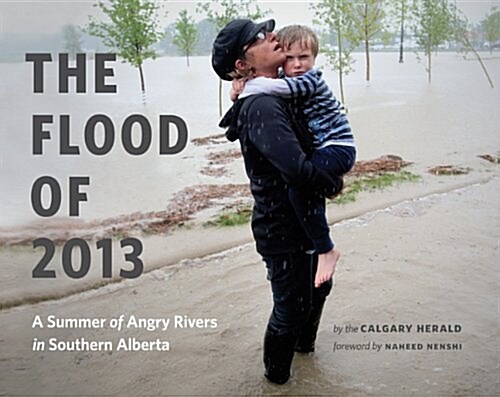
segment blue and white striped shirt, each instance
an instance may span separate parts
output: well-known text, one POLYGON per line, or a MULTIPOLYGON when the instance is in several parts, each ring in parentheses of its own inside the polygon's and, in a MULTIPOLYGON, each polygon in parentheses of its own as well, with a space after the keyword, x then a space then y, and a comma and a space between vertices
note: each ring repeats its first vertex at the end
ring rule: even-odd
POLYGON ((344 113, 344 107, 335 97, 322 77, 322 73, 319 69, 313 68, 299 77, 285 77, 278 79, 274 79, 263 77, 257 77, 246 82, 244 90, 239 97, 241 98, 259 93, 265 93, 298 100, 301 104, 301 109, 307 120, 309 129, 313 136, 313 145, 318 149, 331 145, 355 146, 355 140, 347 118, 344 113))

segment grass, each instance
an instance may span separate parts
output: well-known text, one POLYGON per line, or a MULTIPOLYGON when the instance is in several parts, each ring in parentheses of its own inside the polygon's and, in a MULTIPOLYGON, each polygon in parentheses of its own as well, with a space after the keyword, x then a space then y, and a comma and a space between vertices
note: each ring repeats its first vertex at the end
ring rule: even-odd
MULTIPOLYGON (((385 173, 380 175, 359 177, 348 180, 342 194, 333 201, 338 204, 345 204, 356 200, 358 193, 364 191, 381 190, 399 183, 419 181, 421 177, 406 171, 391 173, 385 173)), ((224 211, 214 220, 206 222, 203 226, 210 227, 226 227, 246 224, 250 221, 252 214, 252 210, 249 205, 248 207, 242 207, 232 211, 224 211)))
POLYGON ((211 221, 205 223, 205 226, 225 227, 229 226, 233 226, 247 224, 250 220, 252 215, 252 211, 251 207, 244 207, 231 212, 224 212, 218 216, 215 220, 211 221))
POLYGON ((421 179, 421 177, 407 171, 402 171, 394 173, 386 173, 379 175, 363 177, 357 178, 347 182, 342 194, 333 201, 338 204, 346 204, 350 202, 354 202, 356 200, 358 193, 365 191, 382 190, 393 185, 408 182, 414 182, 421 179))

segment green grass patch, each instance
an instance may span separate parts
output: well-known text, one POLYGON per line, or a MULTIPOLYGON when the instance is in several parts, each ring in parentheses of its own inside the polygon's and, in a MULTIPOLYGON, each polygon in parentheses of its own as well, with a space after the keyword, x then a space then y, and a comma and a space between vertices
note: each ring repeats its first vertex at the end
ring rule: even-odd
POLYGON ((381 190, 394 185, 406 182, 415 182, 421 179, 421 177, 407 171, 402 171, 394 173, 386 173, 379 175, 361 177, 346 181, 346 185, 342 194, 334 199, 333 202, 340 204, 346 204, 350 202, 354 202, 361 191, 366 191, 381 190))
POLYGON ((234 211, 227 212, 229 211, 224 212, 218 216, 215 220, 211 221, 205 223, 205 226, 225 227, 229 226, 233 226, 247 224, 251 219, 252 214, 252 210, 249 206, 244 208, 240 208, 234 211))
MULTIPOLYGON (((345 188, 342 194, 333 200, 334 203, 341 204, 345 204, 356 200, 358 193, 365 191, 381 190, 394 185, 406 182, 414 182, 420 180, 421 177, 406 171, 391 173, 386 173, 379 175, 359 177, 351 179, 347 179, 345 188)), ((238 208, 234 210, 227 210, 223 212, 215 219, 204 223, 204 227, 226 227, 246 224, 251 221, 252 211, 251 206, 238 208)))

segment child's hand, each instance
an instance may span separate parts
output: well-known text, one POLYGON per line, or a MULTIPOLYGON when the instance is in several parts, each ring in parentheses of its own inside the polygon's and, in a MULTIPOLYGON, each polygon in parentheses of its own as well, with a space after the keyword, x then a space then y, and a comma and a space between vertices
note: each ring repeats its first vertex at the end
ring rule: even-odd
POLYGON ((230 93, 230 97, 231 101, 235 102, 238 98, 239 95, 243 92, 245 85, 245 79, 233 79, 232 82, 232 87, 230 93))

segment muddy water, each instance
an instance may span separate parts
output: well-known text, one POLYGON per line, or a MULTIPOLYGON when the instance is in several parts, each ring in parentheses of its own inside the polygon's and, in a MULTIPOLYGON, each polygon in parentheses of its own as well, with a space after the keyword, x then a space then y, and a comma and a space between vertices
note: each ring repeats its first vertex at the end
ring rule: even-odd
MULTIPOLYGON (((203 183, 242 183, 246 181, 240 161, 230 163, 228 175, 216 178, 199 174, 210 161, 205 157, 206 149, 191 145, 175 156, 159 156, 159 114, 176 114, 187 123, 190 138, 219 134, 217 108, 217 78, 211 71, 209 57, 195 57, 189 70, 185 67, 183 58, 160 58, 145 65, 148 82, 147 105, 141 105, 136 70, 118 62, 114 63, 115 77, 110 80, 118 86, 118 94, 57 94, 56 72, 45 71, 46 94, 32 94, 31 63, 0 64, 0 72, 10 78, 2 82, 0 106, 9 116, 2 120, 1 133, 2 156, 0 229, 23 225, 40 219, 31 208, 30 193, 34 181, 42 175, 52 175, 60 181, 64 193, 61 212, 57 215, 64 220, 68 214, 68 177, 73 176, 91 176, 90 186, 82 188, 88 195, 88 201, 81 205, 80 220, 100 219, 118 215, 164 209, 172 195, 186 186, 203 183), (83 143, 83 131, 88 119, 96 113, 106 114, 113 121, 117 138, 112 151, 104 156, 91 156, 83 143), (151 124, 153 138, 150 150, 142 156, 134 157, 125 152, 120 141, 120 130, 126 116, 137 113, 145 115, 151 124), (32 156, 32 114, 50 114, 54 116, 54 124, 45 126, 53 137, 43 143, 43 156, 32 156), (70 143, 80 146, 81 154, 77 156, 59 156, 59 117, 62 113, 70 116, 70 143)), ((487 151, 498 150, 500 117, 496 107, 500 101, 499 90, 490 89, 477 62, 463 59, 452 53, 443 53, 434 58, 433 83, 428 87, 424 66, 416 62, 414 54, 407 54, 405 64, 396 63, 396 53, 374 53, 372 60, 372 84, 364 83, 363 58, 358 54, 355 72, 346 77, 346 102, 359 146, 359 159, 375 158, 383 154, 394 153, 423 167, 438 164, 443 161, 460 162, 487 151)), ((500 86, 499 59, 485 61, 496 85, 500 86)), ((325 77, 334 91, 338 91, 336 73, 327 71, 325 77)), ((233 145, 209 148, 213 151, 237 148, 233 145)), ((51 196, 44 189, 42 197, 46 207, 51 196)), ((89 60, 88 68, 91 82, 93 66, 89 60)), ((102 139, 102 131, 97 133, 98 144, 102 139)), ((139 131, 135 131, 134 139, 139 142, 139 131)), ((321 66, 325 62, 320 58, 317 63, 321 66)), ((230 88, 225 83, 224 93, 230 88)), ((57 68, 55 61, 50 67, 57 68)))
MULTIPOLYGON (((496 261, 498 254, 498 177, 488 183, 422 201, 406 203, 334 226, 332 233, 344 254, 320 331, 317 352, 312 356, 295 356, 291 381, 281 388, 270 385, 262 379, 262 340, 271 300, 263 265, 251 244, 207 258, 192 260, 145 274, 137 280, 115 284, 63 299, 1 311, 1 337, 0 379, 4 395, 211 395, 316 394, 346 396, 385 395, 411 396, 458 395, 494 395, 498 389, 496 347, 498 339, 496 261), (177 329, 148 331, 143 329, 32 329, 34 316, 80 317, 112 319, 124 314, 152 318, 172 318, 177 315, 218 320, 216 328, 177 329), (71 352, 32 351, 33 340, 72 340, 79 338, 117 343, 121 337, 149 341, 160 339, 170 342, 170 352, 139 352, 119 351, 71 352), (391 324, 423 324, 460 324, 463 330, 457 334, 333 334, 334 325, 391 324), (452 351, 333 351, 334 342, 345 344, 388 343, 459 343, 462 349, 452 351)), ((131 158, 119 147, 100 159, 85 153, 75 158, 58 156, 57 129, 52 129, 53 139, 45 144, 45 156, 38 158, 31 155, 31 113, 71 114, 72 143, 82 144, 82 127, 92 113, 106 113, 119 125, 128 114, 145 113, 155 127, 159 114, 178 114, 187 121, 192 138, 217 133, 217 82, 210 70, 208 58, 195 58, 189 72, 183 68, 184 60, 167 58, 148 64, 148 103, 144 108, 137 95, 137 72, 117 63, 116 72, 119 93, 110 97, 87 94, 65 96, 50 92, 41 97, 30 94, 30 66, 0 64, 0 71, 11 79, 2 81, 0 107, 8 110, 9 117, 2 121, 1 228, 25 225, 34 218, 28 197, 34 178, 47 173, 65 182, 70 175, 91 175, 89 201, 82 206, 82 220, 164 208, 171 194, 190 184, 245 182, 240 162, 232 163, 229 177, 211 178, 198 173, 208 162, 205 149, 191 145, 175 158, 157 156, 157 136, 153 135, 152 151, 140 158, 131 158), (185 93, 200 92, 204 95, 189 96, 185 93)), ((499 175, 496 167, 477 158, 479 154, 496 152, 500 149, 499 89, 490 90, 477 64, 448 53, 435 58, 434 83, 428 87, 424 69, 410 54, 402 65, 396 63, 394 54, 373 54, 373 83, 365 85, 360 58, 357 72, 347 78, 347 103, 359 146, 359 159, 367 159, 391 152, 414 162, 413 171, 424 173, 428 167, 444 163, 473 168, 477 176, 499 175)), ((2 264, 2 280, 14 279, 13 264, 21 280, 30 280, 31 260, 2 264)), ((500 87, 499 59, 486 60, 496 86, 500 87)), ((215 238, 223 241, 231 231, 220 230, 215 238)), ((336 88, 336 75, 326 73, 330 85, 336 88)), ((47 87, 54 86, 53 75, 47 74, 47 87)))
POLYGON ((290 382, 281 387, 271 385, 262 378, 262 338, 271 306, 271 292, 265 277, 265 268, 251 243, 217 254, 152 271, 135 280, 107 286, 63 299, 0 311, 2 350, 0 364, 2 391, 5 395, 271 395, 393 396, 494 395, 498 389, 496 340, 500 337, 497 322, 498 194, 500 178, 489 182, 419 200, 409 201, 352 221, 338 224, 332 230, 344 254, 336 275, 334 290, 326 306, 314 355, 295 355, 290 382), (88 340, 109 341, 116 346, 121 338, 135 338, 139 341, 169 341, 170 351, 32 351, 34 338, 42 342, 55 337, 59 343, 84 337, 88 340), (126 320, 133 316, 151 319, 205 319, 217 321, 216 327, 199 327, 180 326, 150 330, 132 326, 114 329, 107 324, 123 315, 126 320), (60 318, 98 318, 106 321, 102 328, 48 328, 50 315, 60 318), (392 325, 411 326, 410 332, 359 331, 362 325, 377 327, 392 325), (380 351, 333 349, 336 344, 361 346, 374 342, 384 346, 380 351), (420 333, 415 329, 422 324, 444 325, 448 331, 420 333), (457 344, 460 348, 452 350, 429 350, 427 344, 457 344), (389 350, 385 344, 416 345, 416 349, 389 350), (44 328, 32 327, 36 315, 46 324, 44 328), (334 333, 335 327, 343 327, 344 333, 334 333), (359 330, 346 332, 347 325, 359 330))

